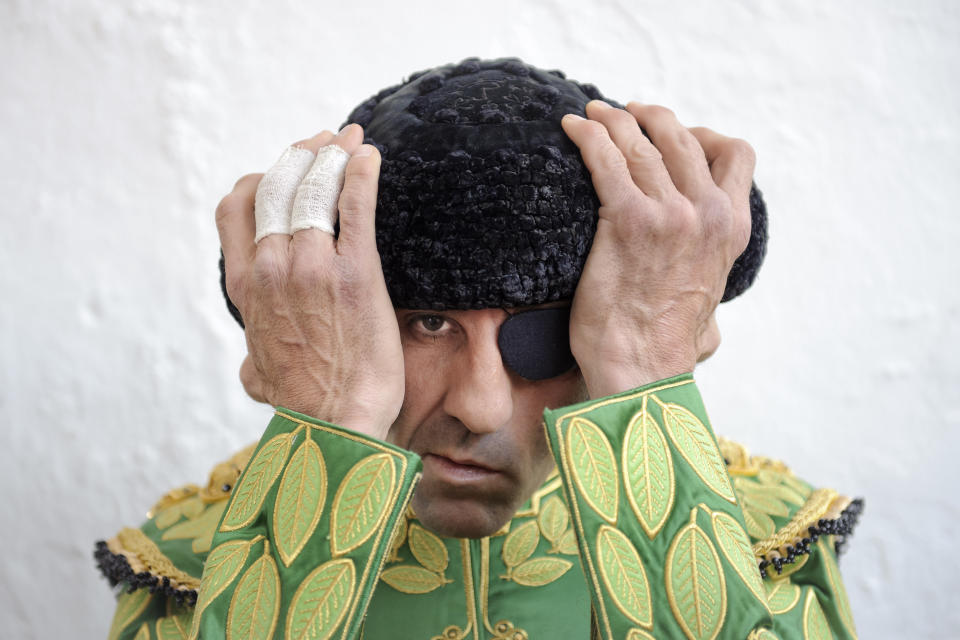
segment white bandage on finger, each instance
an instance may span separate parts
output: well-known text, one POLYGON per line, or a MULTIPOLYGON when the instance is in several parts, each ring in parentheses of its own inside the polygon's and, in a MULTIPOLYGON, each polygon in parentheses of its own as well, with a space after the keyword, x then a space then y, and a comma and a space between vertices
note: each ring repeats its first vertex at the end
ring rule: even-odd
POLYGON ((315 157, 312 151, 298 147, 292 146, 286 149, 275 164, 263 177, 258 186, 255 199, 256 243, 269 234, 291 234, 290 226, 291 214, 298 187, 313 163, 315 157))
POLYGON ((291 233, 304 229, 316 228, 333 235, 338 213, 337 207, 340 193, 344 183, 345 171, 350 155, 337 145, 329 145, 319 149, 313 166, 302 181, 296 195, 291 221, 291 233))

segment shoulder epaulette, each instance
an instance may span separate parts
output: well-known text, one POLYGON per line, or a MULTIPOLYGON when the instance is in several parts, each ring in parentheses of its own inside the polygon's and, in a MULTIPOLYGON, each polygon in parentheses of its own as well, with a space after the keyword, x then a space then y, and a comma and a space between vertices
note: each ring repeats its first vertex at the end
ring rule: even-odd
POLYGON ((96 542, 94 558, 100 571, 113 587, 122 584, 128 593, 143 588, 175 599, 177 603, 191 605, 196 602, 203 562, 219 520, 231 491, 254 450, 256 444, 246 447, 212 469, 206 487, 189 484, 167 492, 147 513, 147 522, 139 528, 123 528, 113 538, 96 542), (182 553, 177 563, 169 551, 175 548, 182 553))
POLYGON ((719 444, 741 506, 761 575, 766 577, 770 566, 779 574, 812 551, 812 546, 823 536, 833 536, 835 552, 840 553, 858 521, 864 502, 862 498, 853 499, 839 494, 832 489, 816 489, 800 479, 781 461, 761 456, 752 456, 744 445, 720 437, 719 444))

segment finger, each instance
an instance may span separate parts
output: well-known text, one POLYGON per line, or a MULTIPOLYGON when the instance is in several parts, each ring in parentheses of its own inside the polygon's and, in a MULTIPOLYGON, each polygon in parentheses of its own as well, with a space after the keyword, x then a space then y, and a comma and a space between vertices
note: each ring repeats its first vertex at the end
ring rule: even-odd
POLYGON ((574 114, 566 114, 560 123, 568 136, 576 144, 589 171, 597 194, 602 206, 613 207, 632 196, 631 191, 637 191, 629 171, 626 160, 611 138, 607 130, 601 123, 583 118, 574 114))
POLYGON ((347 165, 344 184, 338 203, 340 214, 340 233, 338 243, 338 250, 347 252, 365 247, 376 250, 376 242, 375 225, 378 185, 381 158, 377 149, 371 145, 366 144, 359 147, 353 155, 347 165))
POLYGON ((676 189, 663 162, 660 152, 642 132, 635 117, 630 113, 622 109, 617 109, 600 100, 594 100, 586 105, 587 116, 603 124, 614 143, 624 156, 633 181, 644 193, 659 200, 667 193, 676 189))
POLYGON ((225 262, 225 272, 227 274, 228 294, 237 290, 231 283, 235 280, 230 276, 241 274, 252 259, 256 250, 254 239, 255 232, 254 211, 253 213, 255 193, 262 174, 249 174, 239 179, 231 192, 221 200, 216 210, 216 223, 225 262))
POLYGON ((302 180, 314 162, 315 153, 305 148, 294 145, 286 148, 277 161, 263 177, 257 189, 255 204, 256 233, 255 242, 259 242, 267 236, 274 234, 290 235, 291 213, 298 188, 302 180))
POLYGON ((749 208, 749 196, 756 161, 754 151, 748 143, 742 140, 725 136, 703 127, 690 128, 690 133, 696 137, 704 151, 714 182, 731 197, 731 201, 739 208, 745 207, 749 208))
POLYGON ((314 241, 332 246, 332 237, 337 219, 337 203, 344 181, 345 169, 351 153, 362 141, 362 129, 357 125, 348 125, 326 145, 318 149, 316 159, 298 188, 291 218, 291 231, 296 235, 301 232, 316 229, 330 236, 325 240, 314 233, 306 233, 304 239, 314 237, 314 241))
POLYGON ((709 195, 714 186, 703 150, 697 140, 677 119, 673 112, 663 107, 655 105, 642 105, 635 102, 627 104, 627 109, 644 129, 662 155, 664 164, 676 188, 684 195, 693 200, 709 195))
POLYGON ((266 175, 267 183, 258 188, 256 207, 257 226, 256 241, 260 249, 270 251, 285 251, 289 243, 291 231, 290 224, 295 197, 300 183, 314 161, 316 151, 331 140, 335 136, 332 132, 325 130, 314 136, 295 143, 284 152, 277 164, 266 175))

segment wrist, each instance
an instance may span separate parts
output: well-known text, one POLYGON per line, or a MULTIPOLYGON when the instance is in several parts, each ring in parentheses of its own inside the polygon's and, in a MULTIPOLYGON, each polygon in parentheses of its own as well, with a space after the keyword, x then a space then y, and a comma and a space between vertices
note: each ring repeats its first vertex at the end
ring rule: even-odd
POLYGON ((668 378, 693 372, 697 360, 694 348, 669 347, 662 344, 658 347, 633 348, 627 349, 611 340, 582 354, 574 351, 590 398, 606 397, 656 382, 668 378))

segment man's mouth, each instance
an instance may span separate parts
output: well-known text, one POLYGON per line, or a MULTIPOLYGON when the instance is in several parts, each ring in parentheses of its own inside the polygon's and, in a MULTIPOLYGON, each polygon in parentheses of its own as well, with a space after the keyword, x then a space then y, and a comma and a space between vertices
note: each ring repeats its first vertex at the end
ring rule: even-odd
POLYGON ((491 479, 501 474, 501 472, 469 459, 452 458, 437 454, 428 453, 421 456, 425 473, 435 474, 442 480, 456 484, 468 484, 491 479))

